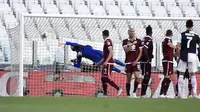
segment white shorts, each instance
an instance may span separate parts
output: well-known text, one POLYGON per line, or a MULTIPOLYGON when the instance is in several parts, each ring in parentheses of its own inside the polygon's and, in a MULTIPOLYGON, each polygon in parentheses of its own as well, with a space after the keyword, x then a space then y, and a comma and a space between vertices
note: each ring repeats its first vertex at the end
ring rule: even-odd
POLYGON ((196 55, 193 55, 188 57, 189 59, 188 60, 189 62, 182 61, 181 58, 179 61, 177 70, 184 73, 188 67, 188 72, 190 73, 194 73, 198 71, 197 65, 198 67, 197 62, 198 62, 197 57, 196 55))

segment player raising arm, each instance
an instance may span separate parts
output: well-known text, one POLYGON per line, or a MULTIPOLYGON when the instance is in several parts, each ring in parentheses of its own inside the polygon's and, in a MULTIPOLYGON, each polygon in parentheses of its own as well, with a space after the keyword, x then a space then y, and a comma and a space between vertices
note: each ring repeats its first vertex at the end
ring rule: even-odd
POLYGON ((186 26, 187 30, 184 32, 182 32, 178 43, 178 47, 180 50, 180 59, 179 61, 177 70, 180 72, 180 75, 178 79, 178 89, 179 95, 181 98, 185 98, 183 94, 183 83, 184 73, 188 67, 188 71, 191 76, 191 81, 194 97, 197 98, 197 82, 196 77, 195 75, 198 69, 197 70, 196 53, 197 43, 198 45, 200 44, 200 40, 198 35, 194 32, 192 31, 193 27, 193 21, 191 20, 187 20, 186 22, 186 26))
POLYGON ((122 45, 124 49, 126 56, 125 62, 126 64, 125 72, 127 73, 126 88, 127 96, 130 97, 131 97, 130 94, 130 86, 131 86, 130 84, 132 79, 132 75, 133 75, 134 85, 133 97, 137 97, 136 95, 136 91, 139 83, 140 73, 140 66, 139 61, 141 57, 142 53, 142 49, 141 40, 137 38, 136 38, 135 34, 135 30, 132 28, 131 27, 128 31, 129 37, 128 39, 123 40, 123 45, 122 45))
POLYGON ((113 82, 110 78, 114 64, 113 55, 113 46, 112 41, 109 37, 109 32, 108 30, 104 30, 102 33, 104 41, 103 54, 103 59, 99 62, 96 64, 99 65, 103 62, 102 75, 101 79, 102 83, 103 90, 104 92, 104 96, 107 96, 107 83, 109 84, 117 90, 117 96, 118 96, 122 93, 122 89, 113 82))

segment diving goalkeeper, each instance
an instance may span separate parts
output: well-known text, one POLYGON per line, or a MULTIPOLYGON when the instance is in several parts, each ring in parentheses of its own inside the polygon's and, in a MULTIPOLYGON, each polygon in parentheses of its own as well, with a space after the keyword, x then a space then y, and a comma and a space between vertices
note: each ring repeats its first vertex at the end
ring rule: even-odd
MULTIPOLYGON (((83 45, 76 43, 71 42, 67 42, 63 43, 60 43, 66 45, 70 45, 72 50, 73 51, 77 52, 77 62, 73 65, 78 68, 81 66, 81 61, 82 57, 84 57, 88 59, 89 59, 95 63, 97 63, 102 60, 103 56, 103 52, 99 50, 93 49, 93 47, 89 45, 83 45)), ((125 67, 125 64, 122 62, 118 60, 114 59, 114 62, 119 65, 125 67)), ((125 74, 125 72, 118 69, 119 68, 114 67, 113 71, 115 71, 119 73, 125 74)), ((103 64, 102 62, 101 64, 103 64)))

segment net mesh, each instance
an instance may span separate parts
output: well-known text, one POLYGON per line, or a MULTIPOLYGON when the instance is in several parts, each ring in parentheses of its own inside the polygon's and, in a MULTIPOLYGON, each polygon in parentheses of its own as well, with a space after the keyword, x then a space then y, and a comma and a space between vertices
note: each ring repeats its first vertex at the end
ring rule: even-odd
MULTIPOLYGON (((128 38, 128 28, 133 27, 138 38, 142 39, 146 35, 145 28, 149 25, 151 25, 153 29, 153 36, 154 49, 153 51, 154 57, 152 61, 152 77, 147 92, 148 96, 158 97, 160 89, 161 81, 163 78, 160 72, 162 71, 162 61, 161 42, 163 41, 166 29, 170 29, 174 32, 173 41, 176 43, 178 35, 185 30, 185 21, 181 20, 158 20, 138 19, 130 18, 132 19, 122 18, 92 18, 70 17, 37 17, 32 16, 24 18, 24 68, 24 73, 28 74, 25 76, 23 85, 24 89, 24 95, 33 96, 83 96, 89 97, 102 96, 101 77, 101 67, 93 67, 94 62, 86 58, 82 58, 81 67, 79 68, 73 66, 74 60, 77 56, 77 53, 71 50, 70 46, 58 46, 58 42, 75 42, 84 45, 89 45, 98 50, 103 50, 103 40, 101 32, 106 29, 110 31, 110 36, 114 45, 114 58, 122 62, 125 60, 125 54, 122 47, 122 40, 128 38)), ((12 72, 16 72, 17 75, 19 71, 19 57, 20 49, 19 51, 20 39, 20 27, 18 26, 9 30, 10 41, 12 72)), ((126 76, 113 71, 112 79, 121 87, 125 90, 120 97, 126 97, 125 86, 126 76)), ((175 96, 174 85, 176 82, 176 75, 174 75, 174 83, 171 83, 168 94, 175 96)), ((15 90, 14 85, 17 86, 18 75, 11 80, 12 84, 11 83, 10 91, 15 90)), ((109 86, 108 89, 110 97, 116 97, 116 90, 109 86)), ((194 21, 194 31, 200 34, 199 21, 194 21)), ((115 64, 115 67, 122 71, 125 69, 122 66, 115 64)), ((141 88, 139 86, 138 93, 138 97, 140 94, 141 88)), ((177 65, 175 61, 174 68, 177 65)))

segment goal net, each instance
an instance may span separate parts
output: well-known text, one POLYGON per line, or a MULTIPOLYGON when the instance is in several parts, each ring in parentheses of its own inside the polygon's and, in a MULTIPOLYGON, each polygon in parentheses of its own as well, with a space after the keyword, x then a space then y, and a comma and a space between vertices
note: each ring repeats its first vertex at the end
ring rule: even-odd
MULTIPOLYGON (((103 67, 97 67, 93 64, 99 61, 99 57, 102 58, 102 52, 90 54, 95 56, 95 61, 86 57, 84 53, 78 53, 72 50, 71 45, 62 45, 58 46, 58 42, 65 42, 76 43, 97 50, 103 50, 103 45, 104 41, 102 37, 102 30, 109 30, 111 39, 112 39, 114 46, 114 59, 124 63, 125 58, 125 54, 122 47, 122 40, 128 38, 128 28, 134 28, 137 38, 141 39, 146 35, 145 28, 149 25, 151 25, 153 29, 153 42, 154 49, 153 51, 154 57, 152 61, 152 75, 147 92, 148 97, 158 97, 160 89, 161 82, 163 78, 162 73, 162 51, 161 44, 165 36, 165 31, 170 29, 174 32, 173 41, 176 45, 178 35, 185 30, 185 22, 188 18, 169 18, 165 17, 161 18, 151 17, 109 17, 87 16, 75 16, 53 15, 24 15, 21 20, 18 26, 9 30, 11 54, 11 73, 15 74, 10 80, 9 90, 12 94, 8 95, 31 96, 61 96, 70 97, 74 96, 89 97, 98 97, 102 96, 101 69, 103 67), (82 56, 80 67, 77 63, 77 57, 82 56)), ((112 80, 125 90, 120 97, 126 97, 126 76, 117 72, 125 70, 124 66, 117 63, 115 63, 115 69, 112 73, 112 80)), ((174 74, 173 83, 171 83, 168 94, 174 98, 175 92, 174 88, 177 81, 176 74, 174 74)), ((194 18, 194 31, 200 34, 200 20, 194 18)), ((108 91, 109 97, 116 97, 116 90, 110 86, 108 86, 108 91)), ((140 96, 141 92, 140 84, 136 95, 140 96)), ((185 95, 187 95, 187 82, 186 80, 185 87, 185 95)), ((174 65, 175 71, 177 65, 176 61, 174 59, 174 65)), ((200 82, 199 75, 198 78, 198 82, 200 82)))

